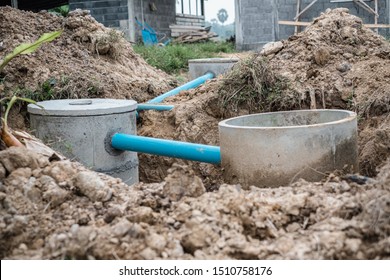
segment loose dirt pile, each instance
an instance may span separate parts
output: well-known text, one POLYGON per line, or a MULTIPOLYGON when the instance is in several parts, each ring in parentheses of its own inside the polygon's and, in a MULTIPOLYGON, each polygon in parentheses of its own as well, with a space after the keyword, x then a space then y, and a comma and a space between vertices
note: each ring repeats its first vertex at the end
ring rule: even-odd
POLYGON ((21 148, 10 148, 0 152, 0 258, 5 259, 276 259, 390 259, 390 183, 389 138, 389 87, 389 44, 380 37, 361 26, 360 20, 348 14, 341 8, 323 15, 303 33, 270 47, 266 54, 254 56, 240 63, 228 74, 210 82, 196 90, 186 92, 167 101, 176 105, 172 112, 146 112, 141 115, 143 121, 138 133, 144 135, 218 145, 218 121, 229 116, 273 110, 309 108, 341 108, 357 110, 360 118, 360 161, 365 175, 376 174, 376 167, 382 166, 381 171, 372 179, 356 175, 344 176, 329 175, 323 182, 309 183, 301 180, 289 186, 271 189, 261 189, 254 187, 244 191, 239 185, 226 185, 221 182, 221 169, 208 164, 188 162, 166 158, 142 155, 140 167, 142 179, 157 182, 149 184, 141 183, 128 187, 118 179, 89 171, 77 163, 66 160, 54 160, 21 148), (349 88, 354 91, 346 101, 343 92, 349 88), (353 40, 341 35, 349 30, 353 34, 353 40), (356 55, 355 48, 367 51, 364 55, 356 55), (322 51, 316 55, 318 48, 328 49, 329 55, 322 51), (338 70, 337 65, 348 63, 338 70))
POLYGON ((20 56, 8 64, 0 75, 0 86, 6 96, 10 95, 17 91, 19 96, 24 96, 39 100, 70 98, 96 97, 105 98, 134 99, 140 102, 150 99, 170 89, 175 84, 167 74, 150 66, 132 50, 131 46, 120 33, 112 29, 106 28, 85 11, 78 10, 70 12, 69 17, 63 17, 44 12, 38 13, 26 12, 6 7, 0 7, 0 58, 13 51, 15 47, 22 43, 36 41, 43 33, 59 30, 64 30, 63 34, 53 42, 45 44, 32 54, 20 56))
MULTIPOLYGON (((270 44, 260 53, 238 63, 230 72, 198 89, 189 91, 166 102, 177 104, 172 112, 166 113, 147 112, 143 115, 144 123, 138 133, 144 135, 214 145, 218 145, 218 122, 225 118, 251 113, 273 111, 314 108, 320 109, 325 108, 349 109, 357 112, 359 116, 359 156, 361 173, 368 176, 376 176, 378 167, 383 165, 390 153, 390 44, 382 37, 364 27, 360 18, 349 14, 347 9, 335 9, 325 13, 318 18, 304 31, 284 41, 270 44)), ((157 182, 166 176, 167 170, 173 162, 184 162, 171 159, 163 159, 153 156, 141 155, 141 164, 145 166, 140 177, 146 181, 157 182)), ((185 162, 193 167, 196 172, 211 186, 217 182, 220 170, 209 165, 185 162)))
POLYGON ((222 185, 216 192, 206 192, 202 182, 188 167, 176 165, 169 170, 169 174, 163 183, 146 185, 141 183, 130 188, 116 179, 89 171, 75 163, 64 161, 49 162, 47 158, 37 155, 22 148, 10 148, 0 153, 0 258, 18 259, 80 259, 228 259, 386 259, 390 258, 390 161, 382 170, 376 179, 359 185, 335 176, 329 177, 325 183, 310 183, 301 181, 291 186, 275 189, 259 189, 254 187, 248 191, 241 189, 239 185, 222 185))

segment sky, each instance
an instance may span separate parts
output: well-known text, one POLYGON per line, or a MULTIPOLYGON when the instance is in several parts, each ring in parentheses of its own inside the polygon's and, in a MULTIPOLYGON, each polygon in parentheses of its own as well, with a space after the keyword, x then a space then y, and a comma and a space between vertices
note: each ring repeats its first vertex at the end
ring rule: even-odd
POLYGON ((226 22, 223 24, 229 24, 234 22, 235 13, 234 4, 234 0, 205 0, 205 13, 206 21, 209 21, 214 18, 217 19, 217 15, 218 11, 222 8, 226 9, 228 14, 228 18, 226 22))

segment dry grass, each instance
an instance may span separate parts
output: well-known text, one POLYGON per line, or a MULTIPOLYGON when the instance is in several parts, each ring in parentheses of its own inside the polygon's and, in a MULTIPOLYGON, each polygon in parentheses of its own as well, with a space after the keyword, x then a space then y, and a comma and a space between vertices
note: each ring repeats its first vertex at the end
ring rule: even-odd
POLYGON ((279 110, 290 110, 300 107, 299 95, 290 88, 288 81, 284 78, 275 74, 270 67, 266 58, 256 54, 245 59, 236 64, 232 69, 223 79, 218 90, 219 98, 219 106, 224 117, 228 117, 237 115, 241 108, 245 108, 250 113, 279 110))

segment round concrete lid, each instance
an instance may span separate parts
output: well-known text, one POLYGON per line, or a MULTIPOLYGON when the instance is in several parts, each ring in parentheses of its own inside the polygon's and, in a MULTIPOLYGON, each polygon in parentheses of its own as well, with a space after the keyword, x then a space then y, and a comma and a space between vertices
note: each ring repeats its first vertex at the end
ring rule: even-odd
POLYGON ((188 63, 235 63, 239 61, 239 59, 237 58, 208 58, 204 59, 192 59, 188 60, 188 63))
POLYGON ((129 112, 136 110, 137 106, 137 102, 133 100, 109 99, 64 99, 62 100, 54 100, 39 102, 37 103, 39 106, 32 104, 28 104, 28 112, 31 114, 51 116, 85 116, 104 115, 129 112))

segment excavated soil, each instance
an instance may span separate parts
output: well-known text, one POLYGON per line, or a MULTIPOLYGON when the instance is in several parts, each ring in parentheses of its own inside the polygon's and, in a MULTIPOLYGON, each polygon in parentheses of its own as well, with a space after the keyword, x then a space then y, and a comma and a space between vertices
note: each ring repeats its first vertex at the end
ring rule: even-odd
MULTIPOLYGON (((359 158, 361 174, 368 176, 375 176, 390 154, 390 43, 363 25, 361 19, 348 13, 347 9, 340 8, 326 12, 316 19, 306 30, 283 41, 269 44, 260 52, 240 61, 230 72, 212 81, 197 89, 188 91, 165 102, 176 105, 173 111, 164 113, 146 112, 142 115, 143 123, 138 132, 142 135, 214 145, 219 145, 218 122, 226 118, 251 113, 300 109, 346 109, 358 112, 359 128, 359 158)), ((209 165, 147 155, 140 156, 143 167, 140 174, 142 179, 149 182, 159 182, 165 177, 170 166, 175 162, 191 165, 199 176, 211 186, 220 180, 220 169, 209 165)))
MULTIPOLYGON (((171 77, 147 64, 142 58, 135 54, 130 44, 123 38, 122 34, 99 23, 86 11, 77 10, 70 12, 68 17, 59 16, 46 12, 35 13, 22 11, 7 7, 0 7, 0 57, 3 57, 21 43, 32 42, 44 33, 63 29, 63 34, 54 41, 43 45, 32 54, 19 56, 11 61, 0 74, 0 93, 3 88, 5 97, 17 92, 19 96, 24 96, 36 99, 55 99, 93 97, 105 98, 132 99, 142 102, 152 98, 172 88, 176 83, 171 77)), ((21 128, 20 123, 10 121, 14 128, 21 128)))
MULTIPOLYGON (((140 175, 143 182, 129 187, 118 179, 90 171, 78 163, 20 148, 9 148, 0 152, 0 258, 5 259, 390 259, 390 159, 386 160, 390 153, 389 81, 389 43, 361 25, 360 19, 350 15, 343 9, 336 9, 321 16, 303 32, 285 41, 267 46, 261 54, 256 54, 237 64, 231 72, 207 83, 198 89, 186 92, 166 101, 176 105, 172 112, 142 112, 138 134, 201 143, 218 145, 218 121, 227 117, 257 112, 311 108, 339 108, 355 110, 359 113, 359 137, 361 173, 370 176, 331 174, 321 182, 312 183, 300 180, 288 186, 263 190, 252 186, 246 191, 239 185, 230 185, 222 183, 221 168, 209 164, 152 156, 140 155, 140 175)), ((94 63, 101 64, 99 56, 94 63)))
POLYGON ((113 178, 92 172, 77 164, 66 160, 49 162, 47 158, 21 148, 10 148, 0 153, 0 258, 6 259, 215 259, 390 259, 390 162, 387 163, 375 180, 351 176, 344 179, 332 175, 323 183, 311 183, 300 181, 290 186, 273 189, 261 189, 254 187, 245 191, 238 185, 222 185, 216 192, 206 192, 202 180, 187 166, 173 165, 163 183, 139 184, 130 187, 113 178), (352 181, 364 183, 360 185, 352 181))

